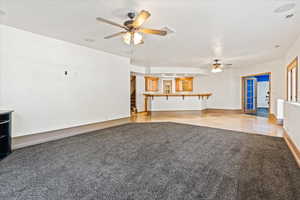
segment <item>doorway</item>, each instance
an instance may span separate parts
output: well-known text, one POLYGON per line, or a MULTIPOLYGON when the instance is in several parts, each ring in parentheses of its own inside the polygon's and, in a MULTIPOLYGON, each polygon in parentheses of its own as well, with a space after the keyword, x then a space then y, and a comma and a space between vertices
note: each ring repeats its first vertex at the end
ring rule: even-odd
POLYGON ((172 92, 172 80, 163 80, 163 88, 164 94, 171 94, 172 92))
POLYGON ((243 109, 244 113, 252 115, 254 115, 262 117, 269 117, 270 109, 271 95, 271 73, 261 73, 263 74, 258 74, 246 76, 242 77, 242 95, 243 109))
POLYGON ((136 102, 136 77, 135 75, 131 75, 130 78, 130 105, 131 115, 133 115, 137 113, 136 102))

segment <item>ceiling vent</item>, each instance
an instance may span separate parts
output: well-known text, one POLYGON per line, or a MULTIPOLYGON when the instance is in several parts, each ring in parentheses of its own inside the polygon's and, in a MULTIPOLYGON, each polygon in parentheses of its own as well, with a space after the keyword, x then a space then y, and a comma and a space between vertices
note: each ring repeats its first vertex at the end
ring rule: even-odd
POLYGON ((295 15, 293 14, 289 14, 287 15, 286 16, 287 20, 288 19, 293 17, 295 15))
POLYGON ((296 4, 294 3, 287 3, 289 4, 285 4, 281 6, 274 10, 275 13, 283 13, 291 10, 295 8, 296 4))

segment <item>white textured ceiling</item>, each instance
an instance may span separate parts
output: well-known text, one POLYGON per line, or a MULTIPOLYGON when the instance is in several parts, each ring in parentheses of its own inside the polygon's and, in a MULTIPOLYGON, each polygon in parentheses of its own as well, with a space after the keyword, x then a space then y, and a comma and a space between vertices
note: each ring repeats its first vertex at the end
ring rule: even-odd
POLYGON ((204 67, 215 58, 221 59, 225 62, 240 66, 242 62, 249 65, 267 61, 281 57, 300 33, 299 0, 293 0, 0 0, 0 6, 2 23, 18 28, 40 34, 123 56, 130 57, 132 64, 147 66, 176 67, 204 67), (119 31, 119 28, 96 22, 95 17, 103 17, 121 23, 126 20, 126 13, 131 10, 139 11, 146 8, 152 15, 144 27, 157 28, 168 27, 176 32, 165 37, 149 35, 145 36, 145 43, 136 47, 132 50, 118 38, 104 40, 103 37, 119 31), (294 10, 284 13, 274 13, 274 10, 280 6, 291 2, 298 3, 294 10), (296 15, 292 18, 286 20, 285 15, 292 13, 296 15), (94 42, 86 41, 93 38, 94 42), (276 49, 278 43, 281 47, 276 49))

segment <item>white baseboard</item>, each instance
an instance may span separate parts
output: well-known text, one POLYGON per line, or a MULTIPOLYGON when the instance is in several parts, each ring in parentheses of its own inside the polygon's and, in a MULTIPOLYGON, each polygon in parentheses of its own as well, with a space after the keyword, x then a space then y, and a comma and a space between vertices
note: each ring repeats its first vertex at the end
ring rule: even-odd
POLYGON ((120 125, 125 124, 130 122, 130 117, 126 117, 124 118, 95 123, 69 128, 58 130, 40 133, 22 136, 12 138, 12 147, 14 150, 17 149, 42 143, 60 139, 73 136, 98 130, 111 127, 120 125))

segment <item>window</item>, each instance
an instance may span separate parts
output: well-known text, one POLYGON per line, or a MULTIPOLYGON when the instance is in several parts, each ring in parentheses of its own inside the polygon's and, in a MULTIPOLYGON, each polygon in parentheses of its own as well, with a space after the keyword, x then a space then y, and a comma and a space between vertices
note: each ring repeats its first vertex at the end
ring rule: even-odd
POLYGON ((184 77, 180 78, 176 78, 176 92, 192 92, 193 90, 193 77, 184 77))
POLYGON ((159 78, 155 77, 145 77, 145 88, 146 92, 154 92, 158 91, 158 82, 159 78))
POLYGON ((297 101, 298 99, 298 58, 295 58, 292 63, 288 66, 287 71, 287 101, 297 101))
POLYGON ((165 95, 166 94, 171 94, 172 92, 172 80, 163 80, 163 86, 165 95))

